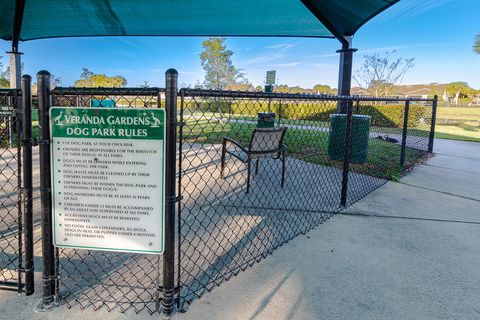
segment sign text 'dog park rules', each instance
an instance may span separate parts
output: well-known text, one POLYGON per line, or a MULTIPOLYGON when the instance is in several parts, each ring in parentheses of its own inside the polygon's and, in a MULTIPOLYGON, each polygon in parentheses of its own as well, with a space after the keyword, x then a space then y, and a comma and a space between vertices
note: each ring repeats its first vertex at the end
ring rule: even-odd
POLYGON ((164 236, 164 157, 165 113, 163 109, 66 108, 53 106, 50 111, 53 210, 54 246, 128 252, 151 253, 162 253, 164 236))

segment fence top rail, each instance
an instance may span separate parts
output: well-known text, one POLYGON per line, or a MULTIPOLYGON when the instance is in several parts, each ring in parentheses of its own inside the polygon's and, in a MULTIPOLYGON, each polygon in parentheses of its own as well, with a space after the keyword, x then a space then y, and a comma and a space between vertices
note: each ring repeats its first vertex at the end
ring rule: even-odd
POLYGON ((350 96, 343 96, 323 94, 302 94, 280 93, 270 93, 258 92, 240 91, 214 90, 198 89, 182 88, 180 91, 180 95, 187 97, 214 97, 237 98, 248 98, 271 99, 309 100, 323 100, 346 101, 367 101, 390 102, 404 102, 408 101, 421 102, 432 102, 436 99, 412 98, 386 97, 358 96, 354 95, 350 96))
POLYGON ((142 96, 157 95, 163 92, 165 92, 165 88, 151 87, 144 88, 132 87, 91 87, 93 88, 85 87, 56 87, 52 92, 53 94, 62 95, 112 95, 135 96, 142 96))
POLYGON ((21 94, 21 89, 9 88, 0 88, 0 94, 5 95, 10 95, 12 96, 16 94, 21 94))

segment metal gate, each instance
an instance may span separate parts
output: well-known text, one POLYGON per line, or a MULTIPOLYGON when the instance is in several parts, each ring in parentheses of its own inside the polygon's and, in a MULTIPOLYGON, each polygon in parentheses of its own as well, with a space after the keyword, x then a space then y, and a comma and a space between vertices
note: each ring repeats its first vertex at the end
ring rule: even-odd
MULTIPOLYGON (((162 255, 154 255, 118 252, 97 251, 84 249, 78 249, 56 248, 54 253, 55 265, 55 294, 59 303, 68 307, 92 308, 96 310, 104 307, 109 311, 116 309, 122 312, 132 311, 136 313, 146 311, 152 314, 159 310, 161 297, 162 261, 162 255)), ((126 108, 162 108, 163 89, 157 88, 62 88, 58 87, 50 92, 52 106, 75 107, 115 107, 126 108)))
POLYGON ((23 227, 22 218, 20 189, 21 185, 21 154, 20 135, 18 135, 19 123, 19 118, 14 116, 20 96, 20 90, 1 89, 0 93, 0 106, 2 114, 0 116, 0 164, 1 168, 0 181, 0 246, 1 250, 0 257, 0 280, 1 288, 22 291, 23 286, 21 273, 19 270, 23 267, 22 252, 22 246, 23 242, 22 235, 23 227))
POLYGON ((0 289, 13 290, 20 293, 24 292, 28 295, 33 294, 33 268, 32 193, 31 118, 30 110, 31 104, 31 78, 26 75, 22 78, 22 90, 14 89, 0 89, 0 289))
POLYGON ((169 69, 166 75, 167 84, 166 89, 156 88, 57 88, 50 90, 50 74, 46 71, 41 71, 37 74, 38 94, 39 155, 40 171, 40 190, 42 221, 42 271, 43 287, 42 302, 37 306, 36 311, 45 311, 57 305, 72 307, 114 310, 137 313, 145 311, 151 314, 162 311, 166 315, 171 315, 174 310, 174 295, 177 290, 174 286, 174 236, 174 224, 175 204, 178 200, 175 194, 175 134, 176 100, 171 98, 176 95, 177 72, 169 69), (56 248, 53 244, 51 181, 49 111, 51 106, 75 107, 166 108, 166 147, 165 186, 165 247, 163 255, 152 255, 136 253, 99 251, 86 249, 56 248))

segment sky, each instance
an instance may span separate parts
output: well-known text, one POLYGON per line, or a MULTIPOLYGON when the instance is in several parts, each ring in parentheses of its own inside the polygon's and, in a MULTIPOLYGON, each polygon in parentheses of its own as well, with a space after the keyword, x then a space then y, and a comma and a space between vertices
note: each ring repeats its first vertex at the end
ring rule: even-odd
MULTIPOLYGON (((353 40, 353 46, 358 49, 354 57, 354 71, 362 65, 364 55, 394 51, 393 57, 415 58, 415 65, 405 76, 402 84, 443 83, 466 80, 475 89, 480 89, 480 55, 473 54, 472 47, 475 35, 480 33, 480 0, 402 0, 395 5, 373 19, 357 32, 353 40)), ((194 37, 97 37, 35 40, 21 43, 19 49, 23 52, 24 72, 33 76, 40 70, 44 69, 61 78, 61 86, 70 86, 79 76, 83 66, 96 73, 125 76, 129 86, 141 86, 146 80, 150 86, 164 86, 164 73, 169 68, 176 68, 179 72, 179 83, 183 87, 203 82, 204 74, 200 64, 199 54, 202 50, 202 41, 206 38, 194 37)), ((336 39, 291 38, 258 38, 228 37, 227 47, 234 52, 233 63, 245 73, 249 83, 263 86, 266 70, 277 70, 277 83, 310 88, 317 84, 326 84, 337 88, 339 55, 335 51, 341 47, 336 39)), ((0 51, 4 65, 9 63, 7 55, 2 53, 10 50, 10 43, 0 40, 0 51)))

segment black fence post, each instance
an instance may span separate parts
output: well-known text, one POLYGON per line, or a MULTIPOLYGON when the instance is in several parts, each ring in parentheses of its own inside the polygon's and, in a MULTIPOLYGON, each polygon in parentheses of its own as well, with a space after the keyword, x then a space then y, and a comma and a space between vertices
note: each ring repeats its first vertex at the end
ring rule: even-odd
POLYGON ((50 73, 47 71, 41 71, 37 73, 38 102, 39 137, 40 183, 41 214, 42 224, 42 251, 43 269, 42 274, 43 288, 42 299, 37 308, 38 311, 44 311, 56 305, 55 296, 55 285, 56 281, 55 264, 55 250, 53 245, 52 232, 52 217, 51 186, 50 139, 49 116, 49 110, 51 105, 50 96, 50 73))
POLYGON ((22 124, 21 128, 22 132, 22 182, 22 196, 24 215, 24 227, 25 265, 24 269, 25 275, 25 292, 27 296, 34 294, 34 281, 33 226, 33 206, 32 183, 32 134, 31 111, 32 102, 31 85, 31 76, 27 75, 23 75, 21 80, 22 98, 22 124))
POLYGON ((353 100, 346 100, 342 102, 346 107, 346 125, 345 129, 344 150, 344 158, 342 176, 341 201, 341 206, 346 206, 347 202, 348 184, 349 162, 350 154, 352 127, 352 110, 353 100))
POLYGON ((432 106, 431 125, 429 139, 428 148, 428 152, 431 153, 433 152, 434 137, 435 133, 436 116, 438 100, 438 95, 435 95, 433 101, 432 106))
POLYGON ((403 167, 405 163, 405 159, 406 143, 407 139, 408 121, 409 114, 410 102, 408 99, 405 103, 404 116, 403 126, 402 137, 401 149, 400 158, 400 163, 401 167, 403 167))
MULTIPOLYGON (((177 310, 181 312, 186 312, 189 307, 184 304, 182 304, 181 297, 181 255, 182 235, 181 231, 182 225, 182 219, 181 215, 182 209, 182 202, 178 200, 177 207, 177 232, 178 236, 177 253, 177 310)), ((178 135, 178 179, 177 183, 178 187, 178 195, 181 196, 182 194, 182 161, 183 139, 184 111, 185 101, 184 90, 180 90, 180 106, 179 117, 180 123, 178 135)))
POLYGON ((20 295, 24 290, 24 285, 22 281, 23 271, 24 273, 23 247, 24 241, 23 237, 24 233, 24 228, 22 200, 23 197, 22 192, 22 164, 23 166, 21 149, 22 135, 21 125, 22 118, 18 116, 22 111, 22 103, 19 90, 14 90, 13 95, 13 100, 9 101, 9 105, 14 106, 14 115, 10 116, 10 121, 5 123, 8 134, 8 147, 13 148, 15 143, 17 144, 16 149, 17 164, 16 177, 17 175, 16 184, 19 191, 17 194, 17 203, 16 208, 18 213, 17 218, 18 219, 17 223, 18 227, 17 234, 17 238, 18 248, 17 253, 18 257, 17 264, 17 291, 20 295))
POLYGON ((177 201, 176 194, 176 135, 177 113, 177 92, 178 72, 174 69, 170 69, 166 71, 166 89, 165 93, 166 103, 166 145, 165 192, 165 240, 163 258, 163 297, 162 301, 163 313, 164 317, 169 317, 174 313, 175 297, 175 281, 174 277, 175 273, 175 206, 177 201))
MULTIPOLYGON (((15 114, 10 117, 10 121, 6 123, 8 135, 8 145, 12 148, 14 144, 14 140, 18 140, 19 135, 16 134, 22 132, 22 117, 17 117, 19 115, 15 114)), ((16 110, 22 110, 22 101, 23 99, 19 97, 20 93, 18 90, 15 90, 11 99, 10 105, 14 105, 16 110)))
POLYGON ((283 113, 282 106, 282 102, 283 101, 279 100, 278 109, 277 108, 278 118, 278 122, 277 126, 281 126, 282 124, 282 111, 283 113))

